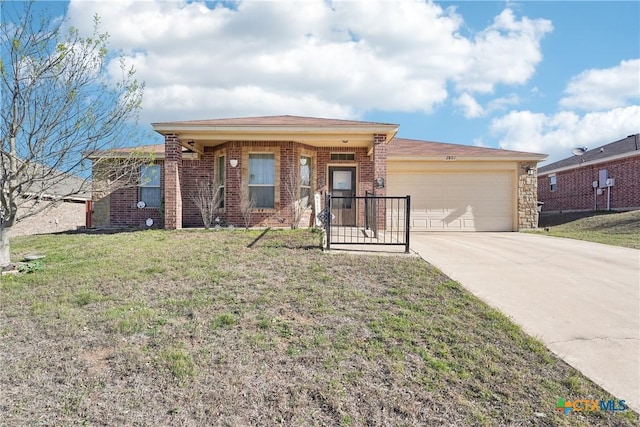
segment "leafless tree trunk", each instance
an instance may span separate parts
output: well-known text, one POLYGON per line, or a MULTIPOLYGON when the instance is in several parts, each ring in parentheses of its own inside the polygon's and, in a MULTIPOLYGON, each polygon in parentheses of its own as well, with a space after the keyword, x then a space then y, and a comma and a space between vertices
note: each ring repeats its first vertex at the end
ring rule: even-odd
MULTIPOLYGON (((82 37, 74 27, 64 31, 66 23, 52 14, 37 13, 31 2, 13 2, 1 1, 0 5, 3 18, 0 24, 0 45, 3 51, 0 66, 0 193, 0 268, 10 264, 9 235, 14 224, 47 208, 57 200, 90 191, 91 156, 98 152, 104 154, 93 158, 93 167, 100 163, 113 164, 114 157, 103 155, 110 152, 117 153, 118 144, 130 144, 135 141, 133 133, 140 108, 144 85, 135 80, 133 68, 127 68, 121 56, 110 54, 107 49, 108 34, 99 33, 99 18, 95 18, 93 35, 82 37), (109 73, 110 65, 114 61, 120 65, 119 74, 109 73)), ((129 157, 128 165, 133 165, 132 159, 148 163, 149 159, 129 157)))
POLYGON ((300 196, 300 183, 299 172, 296 167, 289 169, 289 172, 285 175, 284 188, 288 203, 288 206, 290 210, 291 218, 291 228, 295 229, 299 227, 300 221, 306 207, 304 201, 300 196))
POLYGON ((189 196, 200 212, 202 217, 205 229, 210 229, 219 210, 222 195, 219 187, 213 179, 208 178, 206 179, 198 180, 196 184, 196 190, 189 194, 189 196))
POLYGON ((242 196, 240 205, 240 209, 241 213, 244 223, 245 229, 248 229, 252 224, 253 212, 257 204, 255 198, 250 197, 248 189, 242 196))

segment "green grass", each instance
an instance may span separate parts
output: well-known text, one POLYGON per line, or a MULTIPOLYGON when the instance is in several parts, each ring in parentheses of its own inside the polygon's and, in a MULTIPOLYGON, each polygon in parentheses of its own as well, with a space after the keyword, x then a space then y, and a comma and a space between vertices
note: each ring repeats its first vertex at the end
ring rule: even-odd
POLYGON ((640 249, 640 210, 625 212, 585 212, 550 214, 540 214, 539 228, 535 233, 553 236, 583 240, 611 245, 640 249))
POLYGON ((106 235, 68 235, 25 237, 13 240, 13 257, 35 252, 47 254, 39 271, 16 276, 3 276, 0 285, 0 406, 5 425, 354 425, 637 425, 638 417, 634 412, 560 415, 554 408, 558 399, 608 399, 612 397, 555 356, 500 313, 481 302, 456 283, 417 257, 325 253, 319 249, 320 234, 308 231, 271 231, 262 236, 260 231, 146 231, 106 235))

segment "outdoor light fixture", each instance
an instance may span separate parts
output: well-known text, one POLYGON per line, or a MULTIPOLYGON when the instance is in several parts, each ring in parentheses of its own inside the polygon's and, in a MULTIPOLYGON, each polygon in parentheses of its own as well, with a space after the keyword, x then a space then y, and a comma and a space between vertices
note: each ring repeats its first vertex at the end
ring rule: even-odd
POLYGON ((534 175, 536 168, 532 166, 523 166, 523 168, 527 173, 529 175, 534 175))
POLYGON ((300 160, 300 164, 301 166, 305 166, 307 163, 307 158, 305 157, 301 157, 300 160))
POLYGON ((379 177, 375 179, 375 187, 378 188, 384 188, 385 184, 385 181, 383 177, 379 177))
POLYGON ((229 164, 230 162, 231 167, 235 168, 238 164, 238 160, 236 159, 230 159, 229 164))
POLYGON ((342 140, 343 145, 344 144, 347 144, 349 141, 346 139, 342 140))

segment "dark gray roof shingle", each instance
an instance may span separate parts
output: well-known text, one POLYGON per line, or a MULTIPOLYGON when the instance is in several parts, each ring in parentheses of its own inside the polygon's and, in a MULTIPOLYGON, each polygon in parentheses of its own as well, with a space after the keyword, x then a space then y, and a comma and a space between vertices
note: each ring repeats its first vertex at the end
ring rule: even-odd
POLYGON ((611 157, 622 155, 628 153, 630 154, 635 152, 640 153, 640 133, 634 135, 630 135, 625 138, 596 148, 586 151, 583 155, 579 156, 575 155, 547 165, 539 168, 539 174, 558 169, 576 167, 586 162, 603 161, 611 157))

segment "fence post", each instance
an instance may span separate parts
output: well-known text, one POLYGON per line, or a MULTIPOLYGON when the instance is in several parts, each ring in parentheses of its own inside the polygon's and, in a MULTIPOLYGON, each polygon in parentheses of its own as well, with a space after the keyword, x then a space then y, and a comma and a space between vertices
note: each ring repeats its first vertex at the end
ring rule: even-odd
POLYGON ((372 200, 372 206, 371 208, 373 213, 373 217, 372 221, 374 225, 373 224, 374 238, 378 240, 378 234, 379 228, 378 217, 379 199, 374 192, 374 197, 372 200))
POLYGON ((365 214, 365 230, 369 230, 370 229, 369 224, 369 192, 367 191, 365 191, 365 208, 364 206, 365 214))
POLYGON ((406 195, 406 201, 405 206, 406 204, 405 217, 405 253, 409 253, 410 249, 410 223, 411 225, 410 218, 410 199, 411 199, 410 195, 406 195))
POLYGON ((325 226, 327 243, 326 244, 326 250, 330 250, 331 240, 331 224, 332 220, 331 205, 331 194, 327 194, 325 200, 325 206, 326 216, 325 220, 326 222, 325 226))

